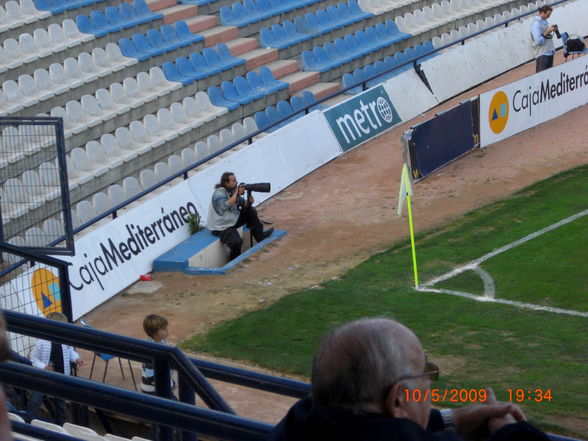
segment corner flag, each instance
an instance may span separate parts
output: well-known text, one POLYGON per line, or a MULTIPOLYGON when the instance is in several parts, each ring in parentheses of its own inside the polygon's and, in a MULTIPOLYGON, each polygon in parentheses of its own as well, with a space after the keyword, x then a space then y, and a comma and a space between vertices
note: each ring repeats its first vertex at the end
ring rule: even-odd
POLYGON ((412 188, 407 166, 405 162, 403 165, 402 172, 398 206, 397 212, 398 216, 401 216, 405 199, 407 202, 407 206, 412 253, 414 277, 415 281, 415 287, 418 291, 419 286, 415 244, 413 223, 411 205, 412 188))

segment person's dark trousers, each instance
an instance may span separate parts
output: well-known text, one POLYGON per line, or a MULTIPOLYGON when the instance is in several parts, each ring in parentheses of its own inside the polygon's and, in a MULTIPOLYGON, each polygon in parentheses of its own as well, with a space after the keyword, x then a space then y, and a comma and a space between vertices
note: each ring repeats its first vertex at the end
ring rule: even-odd
MULTIPOLYGON (((27 411, 25 419, 28 423, 37 417, 38 413, 45 397, 41 392, 31 392, 27 407, 27 411)), ((62 426, 66 421, 66 401, 55 398, 50 400, 53 406, 52 413, 55 423, 62 426)))
POLYGON ((239 217, 235 225, 220 232, 219 235, 221 242, 229 247, 230 251, 229 260, 232 260, 240 255, 243 243, 243 241, 237 229, 245 225, 249 228, 256 241, 260 242, 263 238, 263 225, 259 219, 255 208, 251 206, 246 207, 241 209, 239 217))
POLYGON ((538 57, 536 60, 536 73, 546 70, 552 67, 553 67, 554 57, 554 55, 545 55, 538 57))

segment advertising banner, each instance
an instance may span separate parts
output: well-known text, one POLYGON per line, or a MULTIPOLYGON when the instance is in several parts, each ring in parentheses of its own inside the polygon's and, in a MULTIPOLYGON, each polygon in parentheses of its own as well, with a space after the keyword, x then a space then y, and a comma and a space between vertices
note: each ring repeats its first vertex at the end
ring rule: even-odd
POLYGON ((581 57, 480 95, 480 141, 482 148, 561 115, 588 102, 588 57, 581 57))
POLYGON ((355 147, 398 124, 401 120, 384 87, 380 85, 330 108, 323 112, 341 148, 345 151, 355 147))
POLYGON ((154 259, 189 237, 187 222, 189 215, 197 211, 192 193, 187 182, 182 182, 173 188, 153 197, 141 205, 75 241, 76 253, 75 257, 66 257, 62 259, 72 263, 69 272, 73 319, 77 319, 136 281, 140 275, 151 271, 154 259))

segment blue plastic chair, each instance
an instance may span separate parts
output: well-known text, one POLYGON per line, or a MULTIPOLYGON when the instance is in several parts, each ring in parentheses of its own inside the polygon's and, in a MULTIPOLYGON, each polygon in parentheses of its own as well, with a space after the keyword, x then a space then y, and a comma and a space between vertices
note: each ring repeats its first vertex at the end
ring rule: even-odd
POLYGON ((132 40, 127 38, 121 38, 118 43, 122 54, 126 57, 139 59, 137 60, 142 61, 148 60, 151 56, 150 54, 139 51, 132 40))
POLYGON ((293 44, 290 40, 288 35, 283 27, 279 24, 274 24, 271 29, 276 42, 275 48, 279 49, 283 49, 288 47, 293 44))
POLYGON ((189 55, 189 59, 195 71, 202 74, 206 77, 220 73, 222 71, 218 68, 215 68, 210 66, 203 57, 201 53, 193 53, 189 55))
POLYGON ((220 43, 216 45, 216 50, 221 61, 225 66, 229 66, 230 68, 244 64, 245 64, 246 60, 233 56, 229 49, 227 45, 223 43, 220 43))
POLYGON ((227 66, 220 58, 218 54, 214 49, 210 48, 206 48, 201 52, 204 58, 208 65, 214 68, 220 69, 222 71, 227 70, 231 68, 231 66, 227 66))
POLYGON ((127 24, 125 26, 130 27, 136 26, 144 22, 143 19, 138 17, 135 9, 132 4, 125 2, 120 4, 119 8, 121 15, 127 24))
POLYGON ((255 17, 249 17, 247 11, 241 3, 234 3, 232 6, 232 12, 237 26, 242 27, 252 23, 258 22, 260 20, 255 17))
POLYGON ((204 37, 200 35, 195 34, 190 30, 188 25, 183 21, 177 21, 175 24, 176 33, 180 39, 187 43, 191 44, 197 42, 204 41, 204 37))
POLYGON ((291 97, 290 102, 292 109, 293 113, 298 114, 298 118, 304 115, 304 109, 306 105, 303 98, 295 95, 291 97))
POLYGON ((160 30, 163 39, 166 44, 170 49, 170 50, 174 50, 187 45, 184 41, 181 40, 177 34, 176 29, 169 25, 163 25, 160 30))
POLYGON ((346 3, 340 3, 336 6, 339 12, 341 17, 347 21, 353 23, 355 23, 364 20, 360 17, 357 17, 350 9, 348 4, 346 3))
POLYGON ((166 43, 165 43, 161 34, 158 30, 152 29, 148 29, 146 36, 152 48, 166 52, 173 50, 171 47, 170 49, 166 43))
POLYGON ((289 41, 294 44, 309 40, 311 37, 308 35, 301 33, 293 22, 289 20, 285 20, 287 21, 282 22, 282 26, 288 36, 289 41))
POLYGON ((359 82, 356 78, 353 73, 345 73, 342 78, 342 85, 344 89, 352 88, 343 92, 348 95, 354 95, 361 92, 361 87, 357 85, 359 82))
POLYGON ((281 44, 277 42, 277 40, 274 35, 273 31, 269 28, 260 28, 260 41, 262 46, 268 48, 273 48, 282 49, 281 44))
POLYGON ((243 76, 238 76, 233 79, 233 83, 236 91, 239 96, 252 98, 250 99, 254 100, 262 99, 265 95, 265 93, 253 89, 250 84, 243 76))
POLYGON ((361 9, 357 1, 358 0, 348 0, 347 4, 349 5, 349 8, 353 15, 357 17, 361 17, 361 19, 371 18, 374 14, 366 12, 361 9))
POLYGON ((354 35, 361 50, 365 52, 370 53, 374 51, 375 49, 371 41, 367 35, 366 32, 362 30, 357 30, 354 35))
POLYGON ((138 33, 133 35, 131 39, 139 52, 145 53, 151 56, 156 56, 165 53, 165 49, 152 47, 148 38, 144 34, 138 33))
POLYGON ((162 66, 162 70, 167 80, 180 83, 185 86, 192 83, 194 80, 193 78, 187 77, 180 74, 175 64, 171 62, 165 62, 162 66))
POLYGON ((253 0, 244 0, 243 6, 245 13, 249 20, 249 23, 255 23, 260 21, 265 18, 261 11, 260 12, 256 4, 253 0))
MULTIPOLYGON (((118 359, 121 372, 122 379, 125 380, 125 376, 122 364, 121 358, 109 354, 94 352, 94 355, 89 376, 90 381, 92 379, 96 358, 101 358, 105 362, 105 366, 102 381, 104 383, 106 378, 109 362, 111 360, 114 358, 118 359)), ((131 364, 129 359, 127 359, 130 373, 135 391, 138 391, 134 375, 131 364)), ((84 320, 80 320, 80 324, 84 327, 89 328, 93 328, 91 325, 87 324, 84 320)))
POLYGON ((313 51, 308 51, 306 50, 301 53, 301 62, 303 70, 308 71, 321 71, 324 67, 317 61, 313 51))
POLYGON ((271 87, 266 86, 263 81, 261 77, 256 71, 251 71, 246 74, 246 78, 253 90, 263 93, 264 95, 271 94, 278 91, 279 89, 277 86, 271 87))
POLYGON ((162 18, 163 18, 163 14, 159 13, 152 12, 149 8, 145 0, 135 0, 134 5, 138 17, 145 19, 147 19, 147 22, 162 18))
POLYGON ((374 49, 377 50, 381 49, 389 45, 388 41, 383 39, 378 33, 375 28, 371 26, 367 26, 364 30, 374 49))
POLYGON ((317 18, 314 14, 307 13, 304 17, 305 17, 306 22, 307 26, 310 31, 312 36, 316 36, 321 35, 328 31, 328 29, 323 29, 317 18))
POLYGON ((326 52, 325 48, 321 46, 316 46, 318 47, 313 48, 313 54, 317 62, 320 67, 319 71, 324 72, 330 70, 339 66, 342 64, 338 60, 334 60, 330 58, 329 54, 326 52))
POLYGON ((95 34, 95 29, 94 29, 90 20, 88 16, 84 15, 78 15, 75 20, 78 28, 80 32, 88 34, 95 34))
POLYGON ((288 119, 292 117, 294 113, 292 108, 289 102, 284 100, 279 100, 276 106, 276 108, 277 112, 280 120, 281 119, 287 118, 283 123, 283 125, 285 125, 292 120, 288 119))
POLYGON ((254 118, 258 127, 258 129, 263 131, 271 125, 271 123, 265 112, 259 111, 255 113, 254 118))
POLYGON ((175 62, 178 73, 182 76, 191 79, 191 82, 204 78, 205 76, 194 69, 191 62, 187 58, 183 57, 178 57, 175 62))
POLYGON ((353 60, 352 56, 348 58, 345 54, 341 54, 333 43, 328 42, 324 44, 324 49, 331 62, 336 67, 337 67, 353 60))
POLYGON ((110 6, 105 9, 104 13, 107 21, 112 29, 116 28, 117 30, 121 30, 127 28, 128 26, 126 22, 120 13, 119 9, 115 7, 110 6))
POLYGON ((338 29, 343 26, 338 23, 332 21, 324 9, 320 9, 315 12, 316 19, 324 34, 325 33, 334 30, 338 29))
POLYGON ((222 6, 219 10, 220 21, 222 25, 229 26, 237 26, 241 23, 239 21, 234 15, 232 8, 227 6, 222 6))
POLYGON ((90 14, 90 20, 95 31, 95 34, 97 38, 104 36, 113 31, 119 30, 121 29, 112 29, 110 25, 107 21, 105 16, 103 12, 99 11, 92 11, 90 14))
POLYGON ((276 87, 280 90, 284 89, 289 87, 289 83, 275 79, 271 70, 265 66, 262 66, 259 71, 259 73, 263 81, 266 86, 271 88, 276 87))
POLYGON ((231 111, 236 109, 240 107, 240 104, 237 102, 227 100, 216 86, 210 86, 207 91, 210 100, 213 105, 219 107, 223 107, 227 108, 231 111))
POLYGON ((222 81, 220 88, 225 99, 236 102, 242 105, 250 104, 253 100, 253 98, 249 96, 243 96, 238 93, 233 83, 229 81, 222 81))
POLYGON ((270 123, 273 127, 267 130, 271 132, 272 132, 276 130, 280 127, 280 125, 276 125, 279 119, 279 115, 276 108, 272 106, 270 106, 265 109, 265 113, 270 122, 270 123))

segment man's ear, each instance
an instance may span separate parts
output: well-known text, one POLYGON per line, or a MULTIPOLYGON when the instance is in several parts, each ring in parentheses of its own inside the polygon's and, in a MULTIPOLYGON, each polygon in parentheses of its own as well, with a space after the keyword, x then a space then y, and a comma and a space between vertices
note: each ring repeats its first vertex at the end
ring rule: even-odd
POLYGON ((384 403, 385 413, 389 416, 399 418, 407 418, 408 416, 406 408, 407 400, 406 401, 407 395, 405 391, 406 387, 403 383, 397 382, 392 385, 389 390, 384 403))

